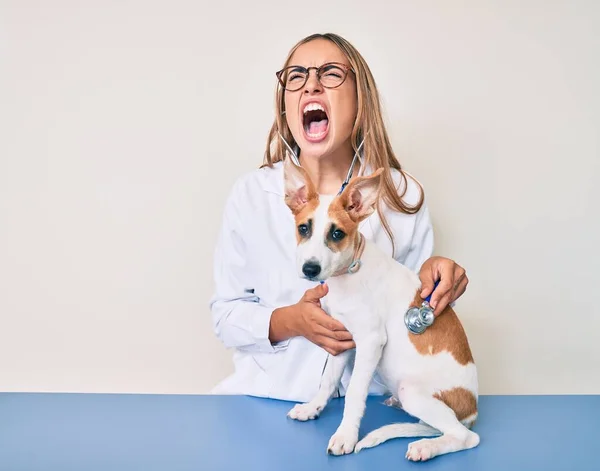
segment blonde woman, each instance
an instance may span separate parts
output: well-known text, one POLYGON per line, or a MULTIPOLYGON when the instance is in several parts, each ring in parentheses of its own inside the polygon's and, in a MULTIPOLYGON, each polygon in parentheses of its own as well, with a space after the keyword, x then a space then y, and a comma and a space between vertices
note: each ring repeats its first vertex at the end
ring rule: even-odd
MULTIPOLYGON (((430 300, 437 314, 464 293, 468 282, 464 269, 448 258, 433 257, 433 230, 421 185, 403 171, 391 147, 382 119, 378 91, 368 66, 357 50, 342 37, 332 34, 316 34, 303 39, 292 48, 282 69, 277 73, 276 114, 268 139, 263 165, 236 181, 227 201, 214 259, 215 292, 210 303, 215 333, 226 347, 234 349, 235 372, 212 390, 216 394, 242 394, 296 401, 308 401, 316 394, 328 354, 336 355, 355 346, 350 333, 321 309, 320 300, 327 292, 327 285, 316 285, 298 276, 295 258, 296 242, 293 216, 284 201, 282 161, 293 151, 322 194, 336 194, 349 174, 367 173, 379 167, 384 167, 384 186, 378 210, 362 224, 361 232, 379 245, 399 262, 418 272, 423 284, 423 298, 431 293, 435 281, 440 281, 430 300)), ((375 376, 369 394, 387 394, 375 376)), ((346 371, 337 394, 344 395, 350 372, 346 371)))

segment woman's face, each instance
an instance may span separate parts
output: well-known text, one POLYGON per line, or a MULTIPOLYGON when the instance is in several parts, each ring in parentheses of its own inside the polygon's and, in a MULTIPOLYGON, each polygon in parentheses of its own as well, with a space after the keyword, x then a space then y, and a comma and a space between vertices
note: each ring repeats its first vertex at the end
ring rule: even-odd
MULTIPOLYGON (((320 157, 337 153, 352 153, 350 139, 357 112, 356 82, 353 72, 349 71, 342 85, 336 88, 325 88, 319 81, 315 70, 311 69, 306 84, 297 91, 285 91, 285 106, 287 123, 296 142, 300 147, 302 156, 320 157)), ((318 39, 300 46, 294 53, 289 63, 290 66, 319 67, 326 63, 335 62, 351 66, 345 56, 334 43, 327 40, 318 39)))

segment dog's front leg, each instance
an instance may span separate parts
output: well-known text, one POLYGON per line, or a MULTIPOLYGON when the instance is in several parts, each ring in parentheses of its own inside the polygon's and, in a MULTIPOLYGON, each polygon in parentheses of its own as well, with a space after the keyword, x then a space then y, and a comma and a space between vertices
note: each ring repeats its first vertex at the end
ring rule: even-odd
POLYGON ((327 452, 336 455, 351 453, 357 443, 360 425, 366 405, 366 400, 370 383, 381 357, 384 342, 383 335, 369 335, 371 336, 356 341, 356 357, 354 367, 345 397, 345 404, 342 421, 335 433, 331 438, 328 445, 327 452))
POLYGON ((298 420, 303 421, 317 418, 325 407, 339 384, 345 368, 354 352, 353 350, 347 350, 335 356, 329 356, 322 376, 322 380, 318 391, 314 398, 309 402, 304 404, 298 404, 288 412, 288 417, 298 420))

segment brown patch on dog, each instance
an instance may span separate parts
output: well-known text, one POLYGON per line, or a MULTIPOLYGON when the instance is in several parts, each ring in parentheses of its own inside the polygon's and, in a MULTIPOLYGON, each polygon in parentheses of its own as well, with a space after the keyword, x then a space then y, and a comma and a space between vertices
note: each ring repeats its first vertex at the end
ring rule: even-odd
MULTIPOLYGON (((434 394, 433 397, 443 402, 454 411, 458 420, 462 421, 477 414, 477 400, 474 394, 466 388, 456 387, 451 389, 439 392, 434 394)), ((471 422, 474 423, 475 419, 471 422)))
MULTIPOLYGON (((423 355, 433 355, 445 351, 449 352, 460 365, 466 365, 474 361, 467 337, 462 325, 458 317, 452 308, 448 305, 435 319, 434 323, 430 326, 421 334, 414 334, 408 331, 409 338, 419 353, 423 355)), ((418 291, 410 307, 421 307, 423 300, 418 291)))
POLYGON ((319 199, 317 194, 307 201, 302 207, 294 216, 296 224, 296 231, 295 231, 297 243, 299 243, 303 240, 302 236, 298 233, 298 226, 304 223, 307 223, 309 219, 313 218, 315 212, 319 204, 319 199))
POLYGON ((356 239, 358 228, 358 223, 352 220, 345 208, 345 200, 344 193, 334 199, 331 203, 328 209, 328 216, 330 220, 335 226, 338 229, 342 230, 346 235, 342 240, 338 242, 328 239, 327 244, 330 249, 335 252, 340 252, 346 250, 356 239))

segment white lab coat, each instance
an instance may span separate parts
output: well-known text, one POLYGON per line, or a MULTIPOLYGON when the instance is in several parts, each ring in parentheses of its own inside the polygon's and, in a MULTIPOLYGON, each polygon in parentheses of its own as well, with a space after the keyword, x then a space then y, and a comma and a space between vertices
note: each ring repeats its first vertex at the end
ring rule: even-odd
MULTIPOLYGON (((295 401, 309 401, 318 389, 328 353, 303 337, 297 337, 272 345, 268 338, 270 317, 275 308, 296 303, 309 288, 316 285, 299 277, 295 256, 296 243, 294 218, 284 201, 283 164, 278 162, 273 168, 266 167, 252 171, 237 180, 227 200, 214 257, 214 275, 216 290, 210 302, 214 331, 225 347, 235 349, 233 357, 235 372, 211 390, 213 394, 241 394, 295 401)), ((426 203, 415 215, 404 214, 385 208, 385 214, 395 237, 396 259, 417 272, 425 260, 432 256, 434 240, 432 226, 426 203)), ((392 255, 392 246, 376 212, 363 222, 360 229, 366 238, 376 242, 383 249, 392 255)), ((417 203, 420 189, 409 177, 405 198, 409 204, 417 203)), ((371 385, 369 394, 387 394, 376 375, 371 385)), ((351 365, 342 377, 342 384, 337 394, 344 395, 347 388, 351 365)), ((399 192, 403 189, 399 173, 394 171, 399 192)))

